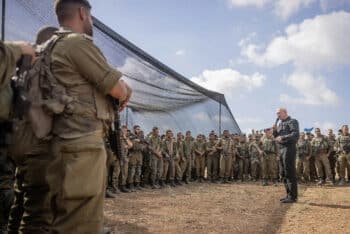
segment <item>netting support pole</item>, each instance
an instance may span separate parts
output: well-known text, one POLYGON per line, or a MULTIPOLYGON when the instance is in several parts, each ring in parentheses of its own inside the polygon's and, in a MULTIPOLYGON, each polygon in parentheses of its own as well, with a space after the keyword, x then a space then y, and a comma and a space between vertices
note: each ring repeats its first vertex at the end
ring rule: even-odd
POLYGON ((5 14, 6 4, 6 0, 2 0, 2 19, 1 23, 2 21, 1 26, 1 40, 4 41, 5 39, 5 14))
POLYGON ((129 116, 128 111, 128 107, 126 107, 126 125, 128 129, 128 114, 129 116))
POLYGON ((220 96, 219 111, 219 134, 217 135, 221 136, 222 132, 221 131, 221 126, 222 128, 221 124, 222 125, 221 121, 222 113, 222 109, 221 98, 220 96))

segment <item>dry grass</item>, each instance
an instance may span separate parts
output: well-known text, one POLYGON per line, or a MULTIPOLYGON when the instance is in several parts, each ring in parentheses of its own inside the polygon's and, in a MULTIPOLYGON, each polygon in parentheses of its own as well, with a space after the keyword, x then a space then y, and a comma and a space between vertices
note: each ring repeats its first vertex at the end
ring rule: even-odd
POLYGON ((116 199, 110 199, 106 201, 105 215, 107 226, 111 227, 114 233, 346 233, 345 229, 350 230, 347 220, 350 215, 350 187, 334 188, 300 187, 300 198, 298 203, 291 205, 280 204, 279 199, 285 195, 283 185, 263 187, 259 184, 249 183, 221 185, 204 183, 200 184, 194 184, 178 187, 174 189, 170 188, 159 190, 148 189, 144 191, 130 194, 122 194, 116 199))

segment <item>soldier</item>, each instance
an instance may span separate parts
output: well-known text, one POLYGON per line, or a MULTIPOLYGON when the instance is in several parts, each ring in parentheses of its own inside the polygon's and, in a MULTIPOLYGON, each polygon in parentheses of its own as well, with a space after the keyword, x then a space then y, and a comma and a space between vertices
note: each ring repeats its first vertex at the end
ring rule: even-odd
POLYGON ((213 183, 215 183, 216 182, 218 178, 219 158, 220 154, 219 153, 215 147, 217 142, 215 138, 215 132, 211 132, 209 135, 209 138, 207 142, 206 143, 207 166, 207 179, 213 183))
POLYGON ((299 139, 297 143, 297 169, 296 167, 297 173, 297 178, 302 181, 307 182, 311 181, 310 180, 310 162, 311 150, 311 146, 308 141, 305 137, 305 133, 301 133, 299 139))
POLYGON ((137 190, 142 190, 140 186, 141 174, 141 170, 143 162, 142 163, 143 157, 143 150, 144 148, 140 135, 141 130, 140 126, 136 125, 133 128, 134 132, 131 136, 130 140, 132 141, 133 146, 129 151, 129 166, 128 183, 128 187, 132 192, 134 189, 134 185, 137 190))
MULTIPOLYGON (((129 155, 128 150, 132 147, 132 143, 129 138, 129 134, 128 129, 126 125, 121 126, 123 141, 122 140, 122 145, 124 150, 124 154, 122 154, 122 158, 120 160, 120 174, 119 176, 121 180, 119 183, 119 177, 118 180, 119 185, 120 184, 120 191, 124 193, 128 193, 133 192, 127 188, 127 182, 129 170, 129 155)), ((117 172, 114 176, 115 177, 117 176, 117 172)))
POLYGON ((235 156, 233 159, 232 178, 233 179, 239 179, 242 183, 243 179, 243 171, 244 163, 243 158, 240 154, 240 137, 238 134, 234 134, 233 136, 234 146, 236 150, 235 156))
POLYGON ((13 202, 14 196, 13 186, 14 182, 15 167, 13 163, 8 154, 7 145, 5 138, 5 132, 6 126, 4 124, 0 124, 0 182, 0 233, 4 233, 7 229, 7 225, 11 206, 13 202))
MULTIPOLYGON (((36 138, 33 132, 28 115, 24 114, 17 118, 13 118, 14 129, 18 129, 20 126, 20 122, 18 119, 24 120, 25 131, 28 137, 32 133, 32 142, 36 142, 25 152, 20 154, 14 153, 14 149, 18 147, 17 142, 10 142, 10 154, 15 163, 16 169, 14 189, 14 202, 11 208, 8 227, 10 233, 26 232, 43 233, 49 232, 53 219, 53 215, 51 209, 51 203, 49 193, 52 188, 51 188, 47 179, 47 168, 52 159, 49 150, 50 141, 36 138)), ((59 29, 52 27, 45 27, 38 31, 36 41, 38 46, 51 38, 54 32, 59 29)), ((15 110, 21 108, 15 105, 12 109, 15 110)))
POLYGON ((174 181, 175 175, 175 165, 174 161, 179 159, 177 152, 177 149, 175 139, 173 138, 173 134, 171 130, 167 130, 165 139, 162 142, 163 165, 163 174, 161 180, 161 186, 163 186, 167 180, 168 175, 169 173, 169 178, 170 186, 174 187, 176 186, 174 181))
POLYGON ((228 179, 230 175, 232 167, 232 161, 235 149, 234 148, 234 144, 230 137, 229 136, 229 132, 228 130, 224 130, 223 135, 223 137, 219 139, 215 147, 220 151, 220 182, 223 183, 228 183, 228 179))
POLYGON ((274 185, 276 185, 276 181, 278 177, 278 173, 276 169, 276 164, 278 156, 278 147, 273 137, 271 129, 266 129, 266 133, 264 137, 262 137, 261 142, 263 153, 262 158, 261 156, 262 176, 263 181, 262 185, 264 186, 268 185, 267 181, 270 177, 274 185))
POLYGON ((332 177, 328 156, 329 144, 327 140, 321 133, 320 129, 316 128, 315 130, 316 136, 311 142, 311 151, 315 158, 315 162, 318 176, 319 180, 319 185, 325 184, 323 168, 321 167, 324 167, 326 174, 326 180, 330 180, 332 177))
MULTIPOLYGON (((314 182, 315 182, 316 179, 317 181, 318 176, 317 178, 317 174, 315 160, 314 154, 313 156, 311 153, 309 161, 310 169, 310 180, 314 182)), ((314 137, 314 135, 310 133, 307 133, 306 135, 308 143, 309 143, 310 147, 311 150, 311 142, 314 137)))
POLYGON ((193 149, 193 139, 190 131, 187 131, 186 134, 184 142, 184 156, 182 159, 180 164, 182 173, 183 173, 183 178, 185 183, 188 184, 191 178, 192 161, 193 149))
POLYGON ((261 156, 263 153, 261 143, 258 135, 251 135, 251 139, 252 141, 249 145, 249 152, 251 163, 251 177, 253 182, 257 181, 259 177, 260 165, 260 160, 261 156))
POLYGON ((332 183, 335 184, 336 168, 337 160, 336 153, 334 149, 334 147, 336 140, 335 134, 333 134, 333 130, 332 129, 328 129, 327 135, 326 137, 329 144, 328 155, 328 159, 330 163, 330 165, 332 176, 332 183))
POLYGON ((163 173, 163 157, 161 151, 161 139, 159 135, 159 131, 157 127, 153 127, 152 132, 152 134, 148 137, 148 141, 150 145, 151 159, 151 170, 152 168, 151 177, 151 183, 152 189, 162 188, 158 186, 158 183, 160 183, 161 177, 163 173))
POLYGON ((141 183, 141 187, 146 188, 151 184, 151 163, 150 158, 149 143, 146 141, 143 130, 140 133, 140 137, 142 144, 143 151, 142 149, 143 159, 142 174, 141 172, 142 178, 141 183))
POLYGON ((178 132, 177 135, 176 145, 176 149, 178 156, 179 157, 176 157, 174 161, 175 171, 175 184, 178 185, 182 185, 181 180, 182 182, 183 174, 181 168, 181 166, 180 166, 184 159, 184 145, 183 136, 181 132, 178 132))
MULTIPOLYGON (((350 163, 350 137, 348 125, 343 125, 341 134, 338 138, 335 144, 334 148, 338 154, 338 159, 340 168, 339 169, 339 175, 340 179, 339 181, 339 185, 342 186, 345 184, 345 169, 349 167, 350 163)), ((349 169, 348 168, 347 175, 348 174, 350 173, 349 169)))
POLYGON ((206 143, 202 134, 199 134, 197 137, 196 141, 194 142, 193 149, 195 163, 196 171, 196 175, 197 179, 200 183, 203 182, 204 178, 205 162, 206 144, 206 143))
POLYGON ((244 135, 240 137, 240 141, 238 151, 239 149, 239 154, 242 158, 243 162, 243 166, 242 175, 243 180, 248 180, 249 178, 249 171, 250 161, 249 148, 249 144, 250 143, 246 142, 246 136, 244 135))
POLYGON ((52 149, 55 162, 49 169, 53 178, 57 191, 53 191, 52 196, 56 198, 53 207, 54 214, 53 233, 101 233, 103 229, 103 215, 106 166, 106 153, 102 137, 106 134, 106 128, 114 119, 114 111, 120 111, 125 107, 131 96, 131 89, 124 81, 120 80, 122 74, 110 66, 103 55, 93 42, 92 37, 93 32, 91 11, 91 6, 87 0, 56 0, 54 4, 58 21, 61 27, 57 34, 60 38, 57 42, 51 54, 51 70, 55 79, 65 88, 66 93, 73 98, 71 115, 61 114, 55 116, 53 124, 53 132, 52 149), (120 104, 119 110, 114 110, 109 97, 118 99, 120 104))
MULTIPOLYGON (((9 42, 3 43, 5 42, 0 41, 0 88, 2 88, 9 84, 11 78, 14 74, 16 68, 16 64, 20 59, 22 55, 28 55, 32 57, 34 60, 35 54, 35 52, 33 48, 29 43, 25 42, 9 42)), ((0 91, 3 92, 3 90, 0 91)))

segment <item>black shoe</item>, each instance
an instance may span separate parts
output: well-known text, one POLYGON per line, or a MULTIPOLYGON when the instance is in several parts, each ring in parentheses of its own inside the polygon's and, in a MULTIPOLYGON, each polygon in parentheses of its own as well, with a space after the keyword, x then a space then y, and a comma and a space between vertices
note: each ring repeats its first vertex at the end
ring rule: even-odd
POLYGON ((133 183, 130 183, 129 185, 128 183, 128 187, 131 192, 136 192, 135 188, 133 183))
POLYGON ((176 180, 175 183, 176 185, 180 186, 184 185, 178 180, 176 180))
POLYGON ((170 186, 172 187, 176 187, 176 185, 174 181, 175 180, 170 180, 170 186))
POLYGON ((115 194, 111 191, 110 190, 106 190, 105 197, 108 198, 116 198, 116 194, 115 194))
POLYGON ((140 185, 140 183, 136 183, 135 188, 137 190, 142 191, 142 189, 140 185))
POLYGON ((281 202, 289 197, 287 196, 285 197, 280 199, 281 202))
POLYGON ((267 180, 263 180, 262 185, 263 186, 268 186, 267 180))
POLYGON ((120 191, 123 193, 129 193, 132 192, 128 189, 127 189, 125 185, 122 185, 120 191))
POLYGON ((165 188, 166 187, 165 182, 166 181, 160 180, 159 182, 160 188, 165 188))
POLYGON ((103 227, 103 229, 102 234, 111 234, 111 229, 107 227, 103 227))
POLYGON ((297 199, 294 199, 289 197, 281 201, 281 203, 293 203, 297 202, 297 199))

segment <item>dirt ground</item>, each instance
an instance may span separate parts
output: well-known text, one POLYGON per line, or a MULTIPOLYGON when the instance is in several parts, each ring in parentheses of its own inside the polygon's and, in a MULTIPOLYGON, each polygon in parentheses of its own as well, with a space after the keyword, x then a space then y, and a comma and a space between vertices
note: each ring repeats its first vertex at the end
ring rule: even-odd
POLYGON ((299 186, 299 202, 292 204, 280 204, 279 199, 284 196, 284 189, 283 185, 263 187, 257 183, 212 184, 206 183, 192 183, 192 184, 179 187, 160 190, 147 189, 141 192, 121 194, 115 199, 106 200, 105 213, 106 225, 112 229, 114 233, 270 233, 349 233, 350 229, 350 187, 335 187, 299 186))

